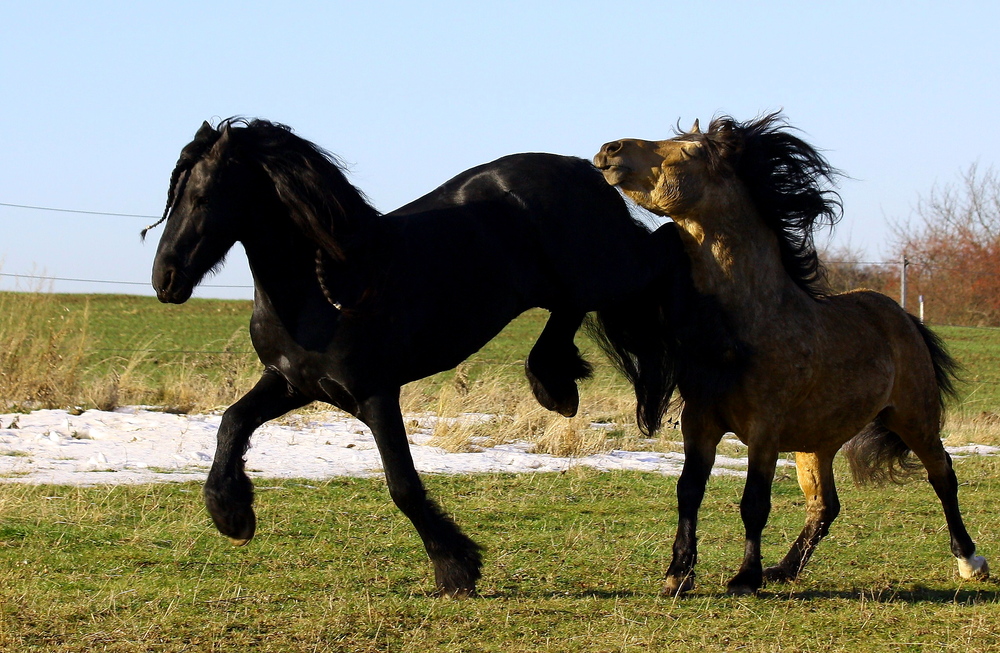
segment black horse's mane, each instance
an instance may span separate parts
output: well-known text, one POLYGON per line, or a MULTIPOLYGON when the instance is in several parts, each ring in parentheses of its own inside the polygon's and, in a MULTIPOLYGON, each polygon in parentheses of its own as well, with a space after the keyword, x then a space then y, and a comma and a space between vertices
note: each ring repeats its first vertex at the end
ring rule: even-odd
POLYGON ((359 226, 358 222, 379 215, 365 195, 347 180, 343 164, 337 157, 311 142, 298 136, 287 126, 265 120, 238 118, 223 119, 215 129, 206 123, 191 142, 183 149, 172 173, 163 220, 182 193, 187 173, 202 159, 209 156, 216 157, 218 165, 233 162, 258 164, 269 177, 280 200, 287 209, 290 218, 312 241, 335 260, 343 261, 345 257, 342 240, 359 226))
POLYGON ((834 184, 841 173, 830 165, 823 155, 806 142, 792 134, 783 116, 777 111, 742 124, 727 116, 715 117, 705 133, 696 132, 682 136, 683 140, 696 140, 707 144, 710 170, 715 174, 735 174, 745 185, 762 219, 778 236, 783 266, 795 283, 813 297, 826 296, 829 292, 824 280, 823 270, 814 243, 813 234, 818 227, 834 225, 841 218, 842 208, 839 194, 827 186, 834 184))

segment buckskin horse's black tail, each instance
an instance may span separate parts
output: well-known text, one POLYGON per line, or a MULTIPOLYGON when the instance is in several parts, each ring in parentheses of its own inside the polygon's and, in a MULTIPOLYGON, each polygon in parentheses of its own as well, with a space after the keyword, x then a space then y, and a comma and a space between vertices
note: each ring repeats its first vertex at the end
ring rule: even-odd
MULTIPOLYGON (((921 468, 919 462, 910 458, 910 449, 898 434, 887 427, 880 414, 858 434, 845 444, 842 450, 849 464, 855 484, 881 484, 887 481, 901 482, 921 468)), ((956 382, 959 364, 948 352, 942 339, 912 315, 908 315, 919 333, 930 355, 942 413, 947 398, 956 398, 956 382)))

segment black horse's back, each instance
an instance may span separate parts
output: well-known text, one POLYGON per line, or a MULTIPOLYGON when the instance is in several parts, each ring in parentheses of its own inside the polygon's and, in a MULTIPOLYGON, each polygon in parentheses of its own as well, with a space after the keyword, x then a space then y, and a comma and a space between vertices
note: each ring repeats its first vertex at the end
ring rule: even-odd
POLYGON ((444 207, 458 207, 461 218, 487 224, 490 216, 501 216, 495 237, 500 247, 508 240, 535 248, 529 254, 532 260, 542 263, 541 274, 548 274, 547 286, 557 291, 552 300, 541 306, 549 310, 570 307, 588 312, 617 301, 647 280, 666 272, 670 259, 649 237, 650 231, 633 217, 618 191, 603 182, 602 174, 588 161, 577 157, 545 153, 521 153, 506 156, 463 172, 426 195, 389 213, 386 217, 425 216, 444 207))

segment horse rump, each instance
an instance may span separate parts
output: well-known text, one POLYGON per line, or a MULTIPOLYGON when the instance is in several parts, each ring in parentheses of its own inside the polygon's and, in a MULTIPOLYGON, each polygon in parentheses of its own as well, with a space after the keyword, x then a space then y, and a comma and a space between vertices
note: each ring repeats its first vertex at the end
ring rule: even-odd
MULTIPOLYGON (((918 462, 910 457, 911 451, 899 435, 886 425, 882 413, 843 446, 843 451, 849 464, 854 482, 860 485, 869 484, 900 483, 906 480, 922 467, 918 462)), ((942 410, 947 398, 956 396, 956 382, 959 364, 947 351, 942 339, 912 315, 907 314, 919 333, 931 358, 939 400, 942 410)))

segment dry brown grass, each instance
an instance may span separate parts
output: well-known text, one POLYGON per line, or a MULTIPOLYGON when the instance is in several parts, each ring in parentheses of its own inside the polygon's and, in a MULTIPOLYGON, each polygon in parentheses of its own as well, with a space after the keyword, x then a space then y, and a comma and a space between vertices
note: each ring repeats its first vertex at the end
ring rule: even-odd
POLYGON ((947 446, 959 446, 969 444, 981 444, 995 446, 1000 446, 1000 415, 986 410, 971 414, 960 413, 956 411, 949 414, 943 433, 947 446))
POLYGON ((237 353, 241 333, 234 333, 224 350, 232 355, 191 355, 170 362, 151 364, 149 353, 157 343, 155 338, 129 343, 125 354, 96 359, 89 351, 88 310, 74 313, 60 308, 57 296, 36 290, 32 292, 0 292, 0 411, 60 408, 112 410, 121 405, 156 405, 173 412, 208 411, 231 404, 251 387, 259 375, 260 365, 254 355, 237 353))
POLYGON ((77 396, 81 379, 81 362, 84 358, 86 338, 86 310, 80 319, 57 311, 50 295, 35 292, 31 293, 0 293, 0 397, 9 398, 7 408, 18 408, 21 404, 31 407, 49 407, 69 403, 77 396))
POLYGON ((636 425, 634 396, 629 385, 609 372, 581 385, 581 404, 579 413, 570 419, 542 408, 534 398, 524 378, 513 374, 490 375, 470 381, 468 367, 460 365, 452 382, 445 384, 435 391, 429 390, 429 382, 417 382, 404 389, 402 401, 404 413, 412 414, 431 413, 436 417, 430 444, 452 451, 471 451, 510 442, 532 442, 536 452, 568 457, 578 457, 618 449, 644 449, 673 450, 675 432, 668 426, 658 440, 645 439, 636 425))
POLYGON ((166 375, 158 390, 159 395, 156 403, 169 412, 187 413, 224 409, 248 392, 260 377, 262 367, 255 355, 236 354, 233 350, 234 344, 240 334, 235 332, 223 349, 229 355, 206 357, 194 354, 173 364, 171 373, 166 375))

